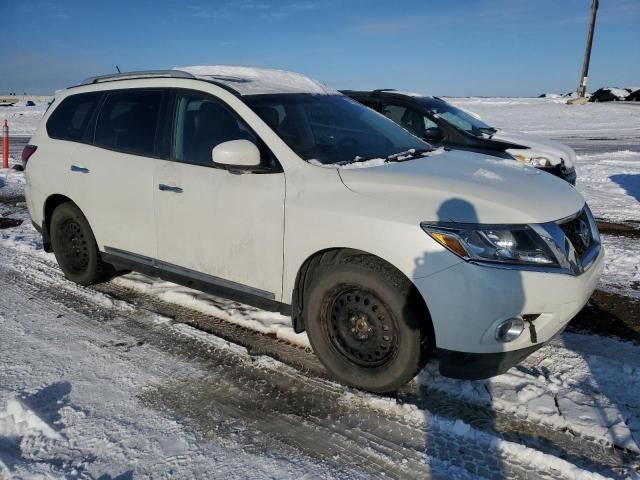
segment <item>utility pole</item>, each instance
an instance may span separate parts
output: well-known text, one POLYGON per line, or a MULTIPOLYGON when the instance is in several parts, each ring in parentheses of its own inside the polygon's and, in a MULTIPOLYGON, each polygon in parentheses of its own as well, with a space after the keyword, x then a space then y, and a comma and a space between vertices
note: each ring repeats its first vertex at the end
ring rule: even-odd
POLYGON ((578 97, 574 103, 585 103, 586 99, 586 90, 591 51, 597 11, 599 4, 599 0, 592 0, 591 17, 587 40, 587 42, 584 60, 581 78, 577 93, 578 93, 578 97))

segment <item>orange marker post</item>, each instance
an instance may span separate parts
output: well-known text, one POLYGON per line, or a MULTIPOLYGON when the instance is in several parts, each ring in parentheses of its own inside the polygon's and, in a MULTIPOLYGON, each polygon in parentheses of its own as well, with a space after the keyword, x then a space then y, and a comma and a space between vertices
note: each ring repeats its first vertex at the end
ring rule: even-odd
POLYGON ((9 129, 8 124, 5 118, 3 128, 3 168, 9 168, 9 129))

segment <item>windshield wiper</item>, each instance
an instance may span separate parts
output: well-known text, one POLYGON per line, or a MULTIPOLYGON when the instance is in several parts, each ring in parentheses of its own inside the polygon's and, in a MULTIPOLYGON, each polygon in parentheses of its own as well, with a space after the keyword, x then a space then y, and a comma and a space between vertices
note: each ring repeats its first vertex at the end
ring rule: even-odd
POLYGON ((345 165, 355 163, 360 163, 372 160, 384 160, 384 162, 400 162, 412 159, 433 151, 435 149, 410 149, 408 150, 392 154, 385 157, 364 157, 356 156, 353 160, 347 161, 337 162, 338 165, 345 165))
POLYGON ((432 152, 435 149, 409 149, 409 150, 390 155, 386 157, 387 161, 399 162, 404 161, 418 157, 422 156, 426 153, 432 152))

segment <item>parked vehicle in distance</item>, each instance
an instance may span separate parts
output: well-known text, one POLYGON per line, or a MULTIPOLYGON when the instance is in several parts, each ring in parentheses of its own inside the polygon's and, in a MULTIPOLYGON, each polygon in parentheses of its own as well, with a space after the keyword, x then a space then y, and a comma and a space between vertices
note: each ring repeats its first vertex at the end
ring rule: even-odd
POLYGON ((28 100, 25 102, 25 106, 35 106, 36 104, 32 100, 28 100))
MULTIPOLYGON (((568 99, 578 98, 579 95, 577 91, 570 91, 572 92, 568 92, 561 97, 566 98, 570 98, 568 99)), ((585 98, 589 99, 590 98, 592 94, 588 92, 585 92, 585 98)))
POLYGON ((377 392, 390 392, 412 379, 436 351, 442 374, 459 378, 483 378, 501 373, 554 337, 585 304, 599 280, 604 256, 596 224, 582 196, 565 182, 523 164, 462 150, 437 150, 383 116, 301 74, 216 65, 153 72, 134 72, 93 78, 59 93, 24 153, 27 204, 35 227, 42 232, 44 249, 53 252, 66 278, 83 285, 104 281, 124 270, 135 270, 244 303, 290 315, 296 332, 307 331, 312 347, 328 371, 347 384, 377 392))
POLYGON ((463 110, 439 98, 413 93, 405 93, 395 90, 385 89, 370 91, 341 91, 346 95, 381 113, 415 135, 436 146, 443 146, 502 156, 528 164, 559 177, 574 185, 576 180, 575 164, 577 155, 569 146, 520 132, 505 130, 488 125, 477 115, 463 110))
POLYGON ((589 99, 590 102, 599 102, 620 101, 624 101, 630 92, 626 89, 614 87, 604 87, 597 90, 593 93, 589 99))
POLYGON ((628 101, 640 101, 640 89, 639 89, 632 92, 627 96, 625 100, 628 101))

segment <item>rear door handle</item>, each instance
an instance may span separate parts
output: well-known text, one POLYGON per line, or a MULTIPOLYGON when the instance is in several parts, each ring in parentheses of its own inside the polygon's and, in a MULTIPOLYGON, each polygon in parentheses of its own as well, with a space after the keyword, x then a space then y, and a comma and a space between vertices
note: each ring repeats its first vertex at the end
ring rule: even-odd
POLYGON ((85 173, 89 173, 91 171, 87 168, 76 165, 71 165, 70 170, 73 172, 85 173))
POLYGON ((175 186, 172 186, 164 184, 159 184, 158 186, 160 191, 168 191, 176 193, 182 193, 183 189, 179 187, 175 186))

